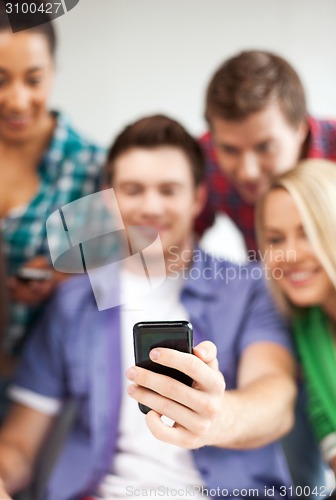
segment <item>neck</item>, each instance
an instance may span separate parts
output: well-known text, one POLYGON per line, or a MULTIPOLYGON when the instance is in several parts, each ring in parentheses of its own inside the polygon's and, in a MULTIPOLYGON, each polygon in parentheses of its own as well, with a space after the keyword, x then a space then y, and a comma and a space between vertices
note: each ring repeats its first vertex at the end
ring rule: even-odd
POLYGON ((189 268, 191 262, 193 257, 194 243, 194 239, 192 235, 189 235, 189 237, 185 239, 182 245, 178 246, 172 246, 169 250, 165 256, 165 261, 166 271, 167 275, 175 275, 185 269, 189 268))
MULTIPOLYGON (((185 240, 181 246, 177 245, 173 246, 164 254, 162 260, 162 253, 161 248, 157 248, 152 254, 140 252, 142 261, 123 258, 125 268, 134 274, 138 274, 143 275, 144 266, 146 266, 148 274, 153 277, 165 275, 175 277, 184 269, 189 268, 193 256, 194 242, 193 237, 191 236, 185 240)), ((128 253, 124 255, 129 255, 128 253)))

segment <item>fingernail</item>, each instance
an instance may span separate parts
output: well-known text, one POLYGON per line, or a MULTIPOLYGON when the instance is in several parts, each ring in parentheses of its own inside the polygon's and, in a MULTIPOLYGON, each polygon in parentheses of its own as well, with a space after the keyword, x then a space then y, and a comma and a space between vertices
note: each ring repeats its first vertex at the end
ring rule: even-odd
POLYGON ((130 385, 129 387, 128 385, 127 391, 129 395, 133 394, 134 393, 136 389, 135 385, 130 385))
POLYGON ((134 368, 131 368, 127 370, 126 375, 129 380, 134 380, 135 378, 136 373, 134 368))
POLYGON ((159 358, 160 354, 159 350, 155 349, 150 352, 150 358, 154 361, 155 361, 159 358))

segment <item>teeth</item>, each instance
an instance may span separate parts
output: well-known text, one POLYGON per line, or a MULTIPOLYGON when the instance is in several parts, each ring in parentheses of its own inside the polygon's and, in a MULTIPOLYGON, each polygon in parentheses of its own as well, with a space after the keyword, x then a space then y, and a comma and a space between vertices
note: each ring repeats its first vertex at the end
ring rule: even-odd
POLYGON ((310 272, 297 272, 295 273, 291 273, 289 276, 290 280, 300 282, 298 281, 303 281, 308 279, 311 277, 312 273, 310 272))

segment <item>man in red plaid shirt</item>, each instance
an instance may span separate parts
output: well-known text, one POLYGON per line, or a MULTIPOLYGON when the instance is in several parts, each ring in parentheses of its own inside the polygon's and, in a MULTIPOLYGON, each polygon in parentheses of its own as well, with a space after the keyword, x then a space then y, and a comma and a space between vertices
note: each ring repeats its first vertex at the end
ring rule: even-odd
POLYGON ((281 57, 265 51, 245 51, 226 61, 217 71, 210 82, 207 93, 205 115, 211 130, 199 139, 205 155, 207 166, 207 178, 209 194, 208 202, 196 223, 196 229, 199 234, 212 225, 216 213, 224 212, 234 221, 245 237, 248 250, 256 250, 254 230, 254 206, 259 196, 266 188, 271 177, 293 168, 300 158, 327 158, 336 161, 336 121, 317 120, 308 115, 303 85, 294 69, 281 57))

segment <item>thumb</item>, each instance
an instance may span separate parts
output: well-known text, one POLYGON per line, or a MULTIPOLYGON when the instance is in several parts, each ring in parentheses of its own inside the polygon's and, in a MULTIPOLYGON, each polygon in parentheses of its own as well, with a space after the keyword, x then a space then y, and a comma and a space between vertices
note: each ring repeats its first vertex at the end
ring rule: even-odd
POLYGON ((216 370, 218 370, 217 348, 215 344, 210 341, 203 341, 193 348, 193 354, 206 363, 210 367, 216 370))

